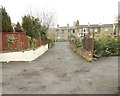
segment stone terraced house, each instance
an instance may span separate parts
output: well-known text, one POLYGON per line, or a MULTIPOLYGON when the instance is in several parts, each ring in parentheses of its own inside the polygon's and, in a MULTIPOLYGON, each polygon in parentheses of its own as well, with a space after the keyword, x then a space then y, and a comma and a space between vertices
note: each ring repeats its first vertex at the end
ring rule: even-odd
POLYGON ((53 39, 57 41, 68 41, 70 35, 72 34, 77 37, 85 36, 83 35, 86 34, 89 32, 93 32, 94 34, 98 34, 102 31, 104 32, 108 32, 109 35, 112 35, 117 36, 119 34, 120 36, 120 33, 118 33, 118 29, 117 24, 101 24, 103 25, 96 24, 92 24, 90 25, 81 25, 77 28, 76 26, 70 26, 68 25, 63 27, 59 27, 59 26, 58 24, 57 28, 50 28, 48 31, 48 38, 53 39))

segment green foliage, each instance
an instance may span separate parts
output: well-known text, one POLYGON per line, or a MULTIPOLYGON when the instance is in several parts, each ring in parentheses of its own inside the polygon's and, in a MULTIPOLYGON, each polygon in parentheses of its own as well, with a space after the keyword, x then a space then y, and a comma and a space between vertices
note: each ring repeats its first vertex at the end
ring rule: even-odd
POLYGON ((69 42, 71 45, 71 40, 69 38, 69 42))
POLYGON ((8 36, 6 39, 7 47, 9 48, 10 47, 10 43, 15 42, 15 40, 16 40, 14 36, 12 35, 13 36, 8 36))
POLYGON ((15 41, 15 37, 12 35, 13 36, 8 36, 6 40, 7 43, 12 43, 10 42, 15 41))
POLYGON ((120 36, 118 36, 118 54, 120 57, 120 36))
POLYGON ((116 88, 118 89, 118 93, 120 93, 120 85, 116 88))
POLYGON ((48 45, 52 44, 51 45, 53 46, 55 44, 55 40, 49 39, 47 39, 48 45))
POLYGON ((33 38, 37 38, 35 39, 42 37, 40 38, 45 39, 48 37, 46 36, 47 28, 46 27, 41 25, 41 23, 39 19, 29 15, 25 16, 22 18, 22 26, 24 30, 25 30, 27 35, 33 38))
POLYGON ((25 32, 26 30, 26 34, 31 37, 34 38, 39 38, 40 36, 39 30, 40 32, 39 28, 41 25, 38 21, 38 19, 37 19, 32 16, 27 15, 29 16, 24 16, 22 19, 22 26, 24 30, 25 32))
POLYGON ((76 48, 81 47, 82 47, 83 43, 83 37, 76 38, 74 34, 70 34, 69 43, 75 45, 76 48))
POLYGON ((70 34, 70 38, 73 37, 75 37, 75 35, 71 33, 70 34))
POLYGON ((0 8, 0 18, 2 18, 2 20, 1 19, 0 21, 2 21, 2 24, 1 23, 2 27, 2 31, 5 32, 13 32, 13 29, 11 25, 11 21, 10 17, 6 11, 5 8, 1 7, 3 8, 0 8))
POLYGON ((36 39, 32 38, 30 40, 30 49, 31 47, 34 51, 36 47, 36 39))
POLYGON ((0 32, 2 32, 2 8, 0 8, 0 32))
POLYGON ((40 35, 42 39, 47 40, 47 29, 44 25, 43 27, 42 25, 40 35))
POLYGON ((100 35, 96 36, 95 35, 94 44, 94 50, 93 54, 97 55, 98 56, 107 56, 116 55, 120 55, 118 54, 119 50, 118 45, 119 47, 120 41, 119 42, 118 38, 112 38, 112 37, 107 35, 106 33, 102 32, 100 35))
POLYGON ((82 37, 80 38, 76 38, 75 40, 75 44, 76 48, 81 47, 82 47, 83 42, 82 44, 83 38, 82 37))
POLYGON ((16 32, 23 32, 22 26, 21 26, 19 22, 17 22, 15 29, 14 27, 15 31, 16 32))
POLYGON ((74 42, 75 38, 75 35, 71 33, 69 39, 70 44, 74 44, 75 40, 74 42))

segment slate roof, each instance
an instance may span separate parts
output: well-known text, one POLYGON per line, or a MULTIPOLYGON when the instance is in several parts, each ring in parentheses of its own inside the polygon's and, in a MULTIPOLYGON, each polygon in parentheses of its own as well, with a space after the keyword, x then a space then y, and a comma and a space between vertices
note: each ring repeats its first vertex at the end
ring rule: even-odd
POLYGON ((104 25, 100 25, 103 27, 113 27, 113 24, 102 24, 104 25))
MULTIPOLYGON (((91 24, 90 26, 86 25, 80 25, 79 28, 88 28, 88 27, 92 28, 96 28, 105 27, 103 28, 108 27, 113 27, 113 24, 101 24, 103 25, 95 24, 91 24)), ((76 27, 72 26, 68 27, 60 27, 57 29, 76 29, 76 27)))

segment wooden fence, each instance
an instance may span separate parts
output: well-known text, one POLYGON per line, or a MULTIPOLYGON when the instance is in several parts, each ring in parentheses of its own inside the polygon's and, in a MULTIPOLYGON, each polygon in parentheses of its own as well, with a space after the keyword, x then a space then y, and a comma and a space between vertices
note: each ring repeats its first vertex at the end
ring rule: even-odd
POLYGON ((84 37, 83 42, 83 47, 85 50, 93 52, 94 46, 94 40, 95 39, 91 38, 84 37))

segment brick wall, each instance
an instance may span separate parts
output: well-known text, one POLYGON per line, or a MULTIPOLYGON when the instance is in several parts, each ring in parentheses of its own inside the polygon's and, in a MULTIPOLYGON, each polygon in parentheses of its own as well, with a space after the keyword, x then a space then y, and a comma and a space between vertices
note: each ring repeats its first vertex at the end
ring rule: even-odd
POLYGON ((0 52, 3 50, 2 45, 2 32, 0 32, 0 52))
POLYGON ((36 47, 40 47, 38 46, 42 45, 42 40, 40 38, 36 40, 36 47))
MULTIPOLYGON (((15 33, 11 32, 5 32, 1 34, 0 35, 0 51, 16 51, 28 49, 30 46, 30 39, 26 36, 26 32, 13 32, 15 33), (14 37, 15 39, 15 41, 8 44, 10 45, 8 47, 7 38, 10 37, 14 37)), ((43 40, 39 38, 40 39, 36 39, 36 47, 39 47, 41 45, 46 45, 47 44, 47 40, 43 40)))
POLYGON ((3 45, 3 51, 6 50, 20 50, 27 49, 29 47, 29 43, 27 37, 26 36, 26 32, 13 32, 15 33, 11 32, 4 32, 2 36, 3 38, 2 37, 3 43, 2 41, 3 45), (6 41, 8 36, 9 38, 10 36, 14 36, 15 38, 15 42, 11 43, 10 44, 8 49, 8 45, 6 41))

